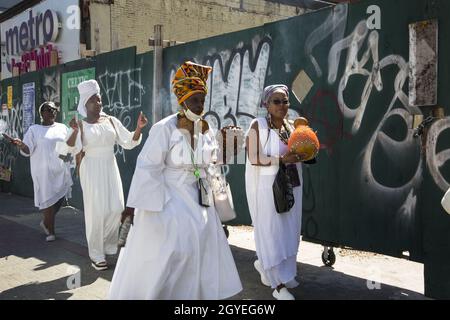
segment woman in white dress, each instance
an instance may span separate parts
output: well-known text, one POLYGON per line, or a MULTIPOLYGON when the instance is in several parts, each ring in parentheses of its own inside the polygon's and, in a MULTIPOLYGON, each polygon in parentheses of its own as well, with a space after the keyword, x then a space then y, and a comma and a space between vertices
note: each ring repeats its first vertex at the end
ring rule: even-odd
POLYGON ((245 175, 246 185, 246 193, 253 226, 257 257, 254 265, 260 274, 262 283, 273 288, 273 296, 280 300, 294 300, 294 296, 287 289, 299 285, 295 279, 297 268, 296 258, 300 241, 302 206, 302 177, 301 156, 288 152, 287 143, 289 135, 295 128, 285 119, 289 106, 289 92, 287 87, 283 85, 273 85, 265 88, 261 100, 261 106, 267 108, 267 117, 254 119, 246 135, 246 141, 248 156, 245 175), (298 186, 293 188, 295 203, 291 210, 281 214, 277 213, 274 202, 272 187, 281 162, 292 167, 297 173, 298 186))
POLYGON ((206 177, 206 168, 213 160, 212 156, 218 147, 216 140, 206 121, 201 118, 205 96, 207 92, 206 81, 211 67, 185 62, 178 70, 172 83, 175 94, 183 110, 176 114, 166 117, 152 126, 147 140, 138 158, 128 197, 127 206, 135 208, 134 224, 131 228, 125 247, 121 250, 109 292, 108 299, 223 299, 234 295, 242 290, 240 279, 224 232, 213 203, 209 207, 201 206, 199 199, 198 179, 206 177))
POLYGON ((64 157, 60 157, 60 150, 68 150, 66 141, 70 139, 69 143, 74 143, 78 131, 69 129, 66 125, 54 121, 55 120, 58 109, 53 102, 44 102, 39 108, 42 124, 35 124, 29 127, 24 136, 23 142, 18 138, 12 140, 20 149, 20 153, 25 156, 30 157, 30 165, 33 182, 35 206, 42 210, 44 217, 40 224, 46 234, 46 241, 55 241, 55 216, 61 206, 62 202, 66 196, 69 197, 71 192, 72 180, 68 161, 64 161, 64 157))
POLYGON ((116 142, 125 149, 132 149, 141 143, 141 130, 147 124, 147 120, 141 111, 138 119, 136 128, 134 132, 128 131, 119 120, 102 112, 102 107, 99 84, 94 80, 83 81, 78 86, 80 98, 77 112, 86 118, 80 122, 72 121, 71 124, 81 129, 76 141, 76 149, 81 151, 83 155, 79 169, 80 183, 82 188, 87 241, 90 259, 94 268, 98 270, 106 270, 108 266, 106 260, 106 255, 113 255, 117 253, 118 235, 121 213, 124 209, 124 199, 121 179, 114 153, 114 146, 116 142))

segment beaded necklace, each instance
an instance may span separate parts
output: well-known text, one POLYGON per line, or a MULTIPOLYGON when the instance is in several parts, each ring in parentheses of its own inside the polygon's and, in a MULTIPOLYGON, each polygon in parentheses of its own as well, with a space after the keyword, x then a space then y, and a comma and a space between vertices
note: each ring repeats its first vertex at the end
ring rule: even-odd
POLYGON ((282 127, 279 129, 278 129, 274 126, 270 116, 268 114, 266 118, 268 123, 269 129, 270 129, 274 130, 277 134, 282 142, 286 145, 288 144, 288 140, 290 136, 291 132, 291 131, 288 124, 286 119, 283 119, 282 127), (284 128, 284 132, 280 130, 284 128))

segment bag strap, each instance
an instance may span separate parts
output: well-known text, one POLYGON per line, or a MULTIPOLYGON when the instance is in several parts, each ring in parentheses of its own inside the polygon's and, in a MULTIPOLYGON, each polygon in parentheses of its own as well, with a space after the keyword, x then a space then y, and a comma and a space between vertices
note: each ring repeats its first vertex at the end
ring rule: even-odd
POLYGON ((83 127, 82 120, 80 120, 79 119, 78 124, 80 131, 80 136, 82 147, 79 153, 75 155, 75 160, 76 164, 75 173, 78 178, 79 176, 79 170, 81 163, 82 160, 84 156, 83 145, 83 127))
POLYGON ((80 138, 83 146, 83 122, 84 121, 80 120, 78 121, 78 125, 80 129, 80 138))
POLYGON ((287 137, 283 137, 281 133, 281 129, 280 131, 275 130, 273 127, 273 125, 268 117, 266 117, 266 120, 269 131, 273 129, 278 136, 281 141, 287 145, 287 138, 288 140, 292 132, 292 129, 288 121, 289 120, 283 119, 282 125, 287 133, 288 136, 287 137))
POLYGON ((256 119, 256 120, 258 124, 258 129, 261 134, 262 130, 267 130, 267 137, 264 144, 261 140, 261 135, 259 135, 260 137, 260 142, 263 147, 264 148, 265 148, 269 140, 270 134, 270 130, 267 123, 267 119, 263 118, 264 121, 259 121, 262 119, 256 119))
POLYGON ((117 137, 118 137, 118 134, 114 124, 112 120, 112 117, 110 116, 108 116, 108 118, 112 126, 113 127, 117 137))

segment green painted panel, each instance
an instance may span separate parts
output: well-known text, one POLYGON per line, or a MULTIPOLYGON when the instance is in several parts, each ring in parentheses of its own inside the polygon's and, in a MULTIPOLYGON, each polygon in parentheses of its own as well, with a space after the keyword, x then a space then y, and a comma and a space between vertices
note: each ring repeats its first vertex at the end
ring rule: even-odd
POLYGON ((77 110, 79 99, 78 84, 84 81, 88 80, 95 79, 95 68, 88 68, 75 71, 62 73, 61 78, 61 107, 62 123, 67 125, 73 117, 77 114, 77 110))

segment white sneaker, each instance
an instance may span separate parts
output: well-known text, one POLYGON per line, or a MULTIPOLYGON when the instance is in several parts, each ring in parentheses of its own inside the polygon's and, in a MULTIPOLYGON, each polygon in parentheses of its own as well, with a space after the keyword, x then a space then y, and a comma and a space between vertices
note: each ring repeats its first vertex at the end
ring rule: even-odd
POLYGON ((48 229, 46 227, 43 220, 40 222, 40 226, 43 230, 47 236, 51 234, 50 233, 48 229))
POLYGON ((274 298, 275 298, 278 300, 295 300, 295 297, 288 291, 286 287, 282 287, 279 292, 275 289, 272 294, 274 298))
POLYGON ((256 270, 260 273, 261 281, 263 285, 268 286, 270 287, 271 285, 270 281, 269 281, 265 275, 264 271, 258 259, 254 262, 254 266, 256 270))
POLYGON ((46 241, 49 242, 55 241, 56 238, 55 235, 49 235, 46 237, 46 241))

